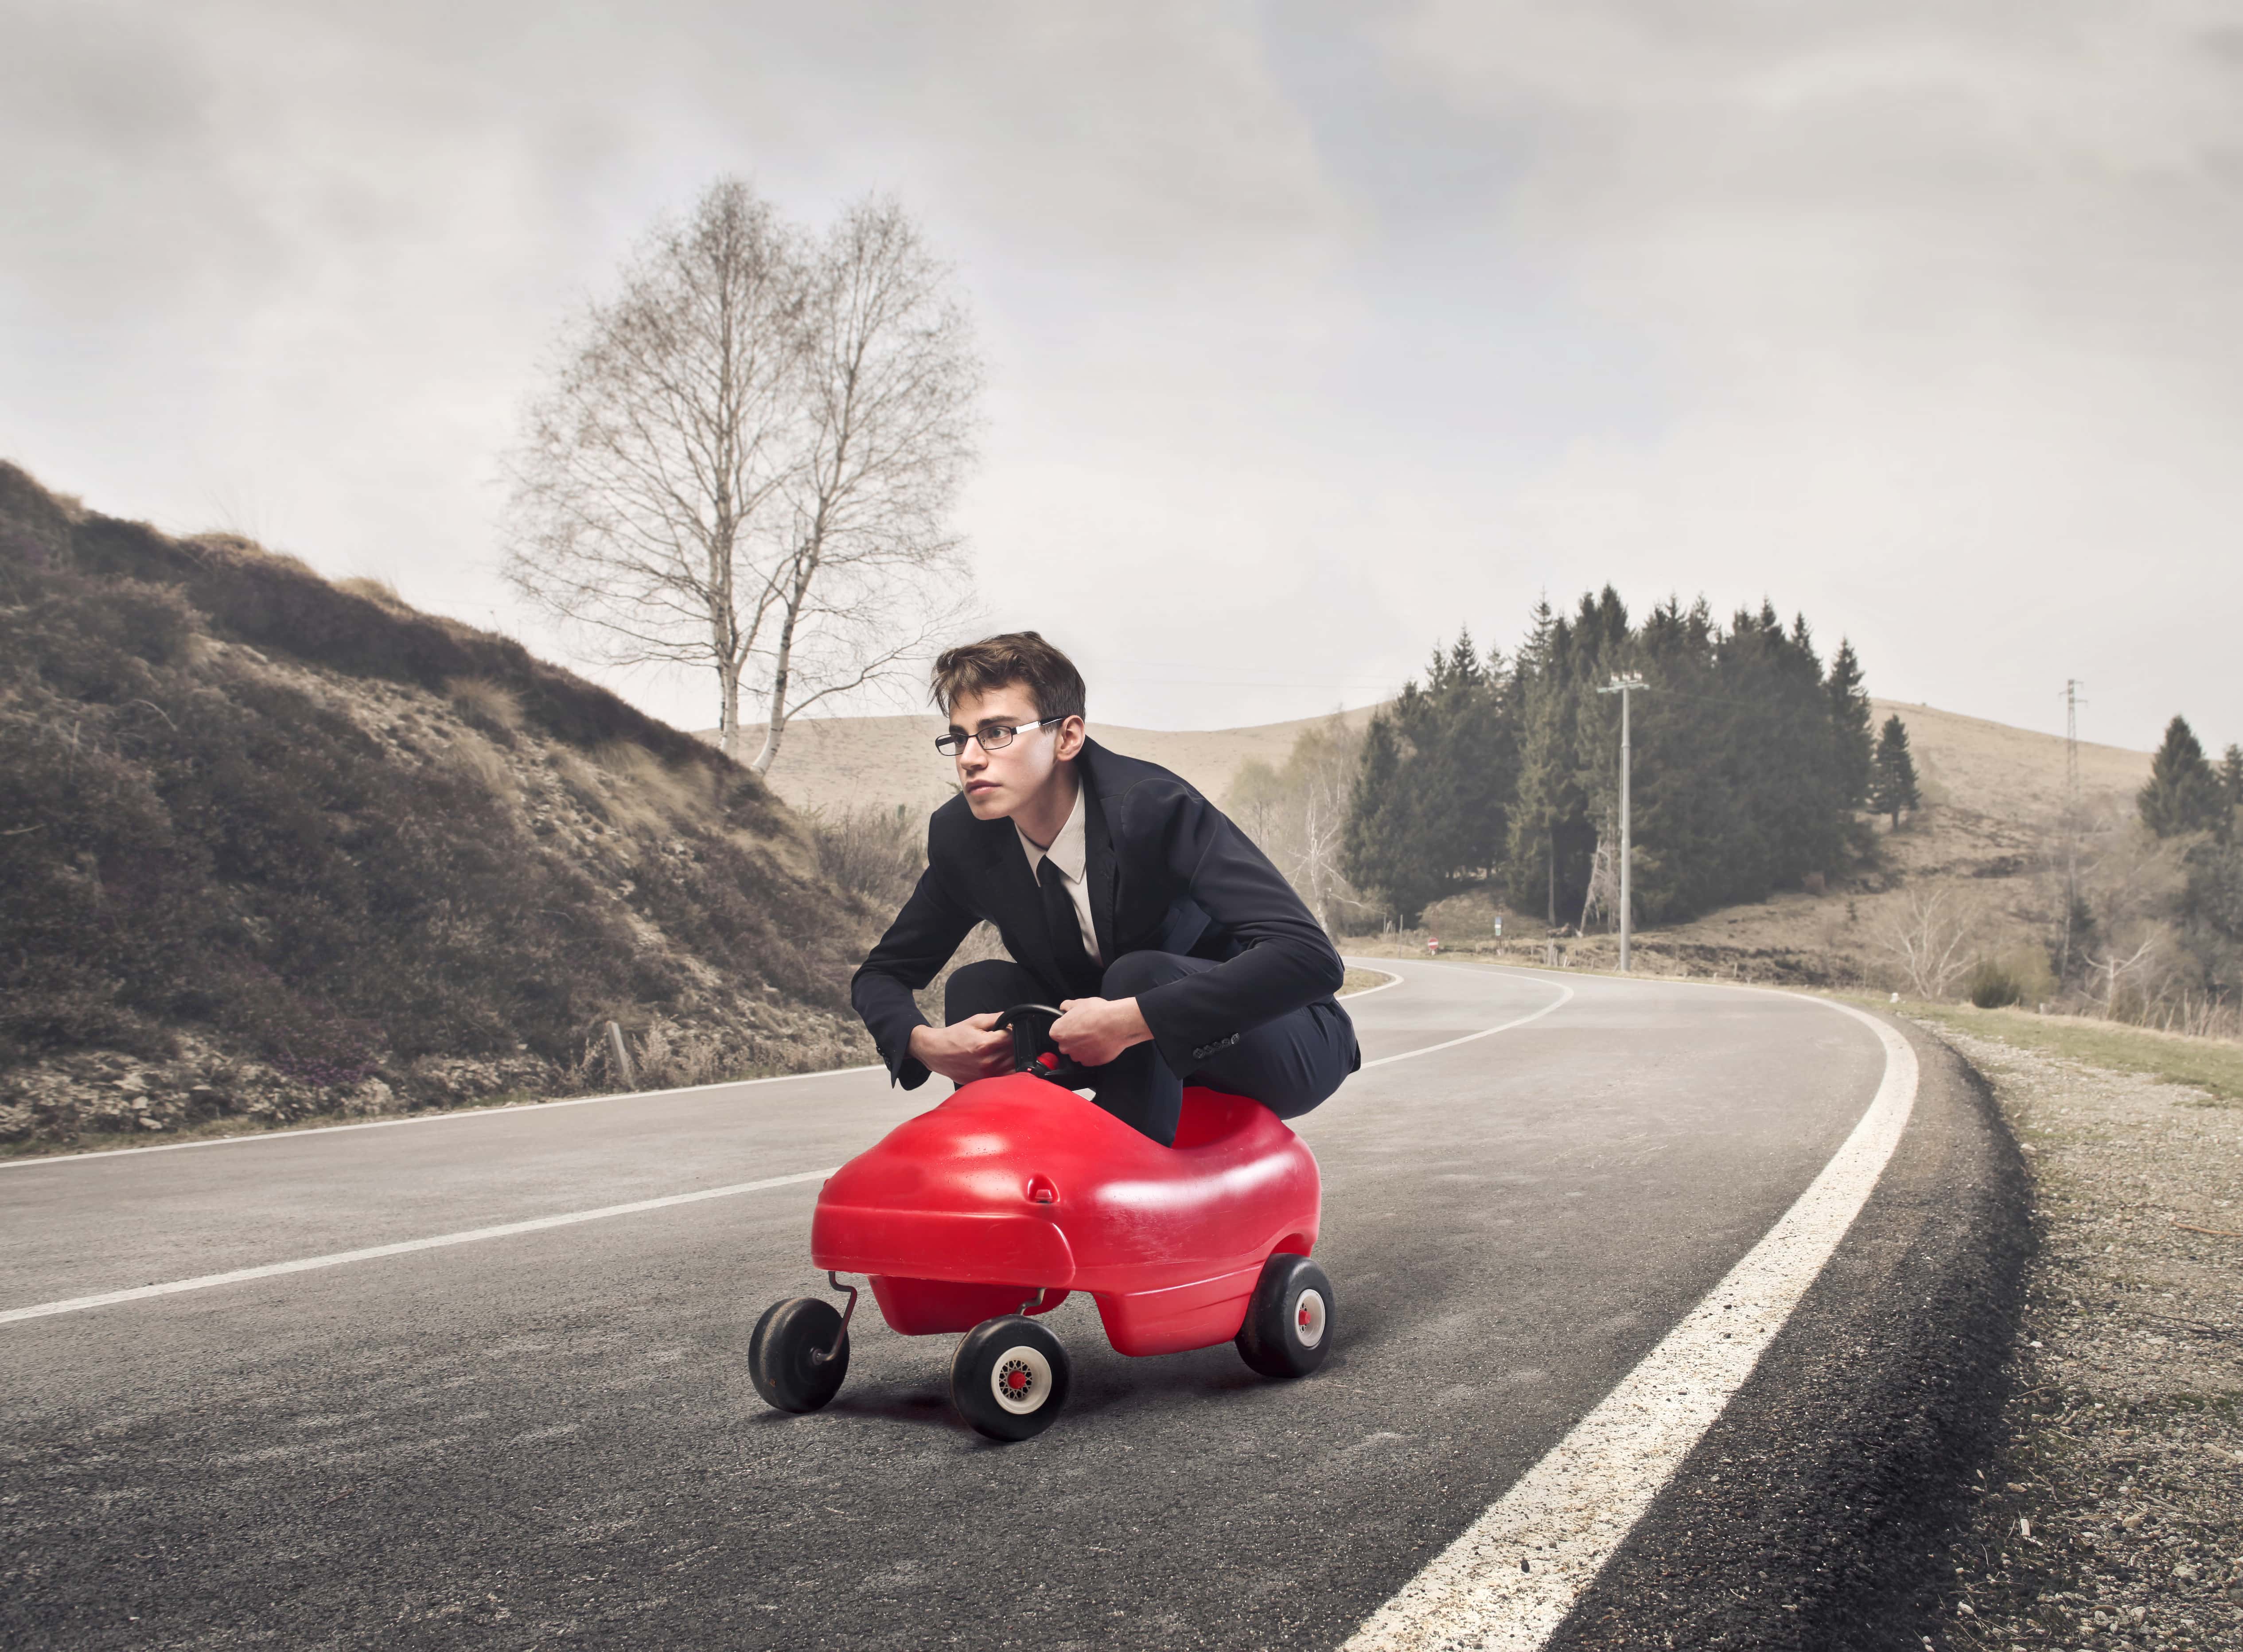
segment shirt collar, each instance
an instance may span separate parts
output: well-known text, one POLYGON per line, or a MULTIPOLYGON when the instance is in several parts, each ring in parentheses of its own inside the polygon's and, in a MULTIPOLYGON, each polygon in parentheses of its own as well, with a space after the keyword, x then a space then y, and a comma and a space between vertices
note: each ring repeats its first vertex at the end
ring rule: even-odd
POLYGON ((1084 789, 1078 776, 1076 798, 1067 820, 1047 850, 1039 850, 1015 823, 1015 829, 1033 874, 1039 873, 1041 862, 1047 853, 1069 880, 1080 884, 1085 877, 1087 844, 1084 815, 1084 789))

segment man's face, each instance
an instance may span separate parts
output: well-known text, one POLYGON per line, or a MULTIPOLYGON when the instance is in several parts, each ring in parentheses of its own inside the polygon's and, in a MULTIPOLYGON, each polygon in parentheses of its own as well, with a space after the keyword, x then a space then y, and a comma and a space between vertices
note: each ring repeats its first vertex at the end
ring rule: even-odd
POLYGON ((978 738, 969 741, 954 759, 959 781, 973 813, 979 819, 1008 819, 1052 784, 1058 764, 1080 753, 1085 740, 1083 719, 1071 716, 1062 723, 1035 726, 1041 715, 1027 687, 1018 684, 962 696, 951 710, 948 730, 954 734, 977 734, 994 725, 1011 725, 1019 731, 1010 744, 994 752, 985 751, 978 738))

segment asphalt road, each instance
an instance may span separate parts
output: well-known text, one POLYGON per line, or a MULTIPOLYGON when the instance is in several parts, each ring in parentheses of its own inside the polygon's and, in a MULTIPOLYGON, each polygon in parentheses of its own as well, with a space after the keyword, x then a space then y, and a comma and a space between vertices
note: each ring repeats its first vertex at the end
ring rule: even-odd
MULTIPOLYGON (((1817 1005, 1761 993, 1403 962, 1404 984, 1352 1002, 1367 1060, 1428 1051, 1364 1071, 1299 1125, 1324 1174, 1324 1262, 1337 1295, 1337 1344, 1324 1371, 1299 1384, 1256 1379, 1227 1347, 1143 1361, 1114 1354, 1081 1297, 1050 1318, 1075 1360, 1068 1413, 1038 1440, 999 1447, 967 1431, 946 1404, 951 1338, 901 1339, 863 1315, 841 1397, 808 1418, 766 1411, 744 1373, 748 1332, 771 1299, 824 1288, 806 1254, 815 1181, 482 1242, 0 1325, 0 1639, 18 1646, 1335 1647, 1566 1433, 1785 1211, 1863 1114, 1884 1066, 1872 1031, 1817 1005), (1429 1049, 1541 1008, 1570 987, 1572 1000, 1530 1024, 1446 1049, 1429 1049)), ((836 1165, 929 1101, 866 1072, 0 1170, 0 1310, 836 1165)))

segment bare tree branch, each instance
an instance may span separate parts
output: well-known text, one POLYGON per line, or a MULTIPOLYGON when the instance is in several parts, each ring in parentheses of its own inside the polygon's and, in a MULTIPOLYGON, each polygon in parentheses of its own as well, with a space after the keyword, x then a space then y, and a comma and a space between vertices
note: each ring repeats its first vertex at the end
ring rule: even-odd
POLYGON ((524 442, 510 458, 509 579, 611 664, 705 666, 718 678, 720 744, 740 758, 743 700, 763 705, 764 744, 753 766, 767 770, 788 720, 805 707, 899 673, 961 610, 967 575, 945 523, 969 455, 970 410, 980 377, 962 313, 912 224, 892 201, 860 204, 818 243, 785 224, 741 181, 726 178, 708 189, 684 223, 660 226, 633 257, 614 301, 589 306, 565 334, 549 389, 526 409, 524 442))

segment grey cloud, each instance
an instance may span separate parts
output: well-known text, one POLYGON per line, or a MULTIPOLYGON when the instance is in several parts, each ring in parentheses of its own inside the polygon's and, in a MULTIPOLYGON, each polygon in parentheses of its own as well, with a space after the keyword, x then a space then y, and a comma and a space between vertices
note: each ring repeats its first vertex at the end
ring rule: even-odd
MULTIPOLYGON (((806 219, 873 187, 898 190, 957 262, 993 357, 987 458, 967 514, 992 615, 1074 634, 1122 721, 1273 718, 1376 697, 1459 623, 1507 636, 1534 597, 1616 578, 1636 601, 1704 588, 1722 606, 1771 596, 1864 644, 1876 687, 2044 725, 2063 676, 2127 676, 2141 688, 2098 699, 2106 735, 2145 740, 2177 704, 2243 735, 2211 617, 2243 606, 2227 531, 2238 499, 2240 49, 2222 6, 1431 4, 1404 14, 1335 4, 796 6, 671 0, 627 10, 518 0, 320 9, 256 2, 29 6, 1 0, 0 145, 30 162, 0 172, 1 449, 103 504, 192 528, 228 516, 339 571, 392 573, 414 597, 486 623, 519 623, 489 571, 493 465, 556 326, 657 215, 732 170, 806 219)), ((632 686, 668 715, 697 718, 698 685, 632 686)))

